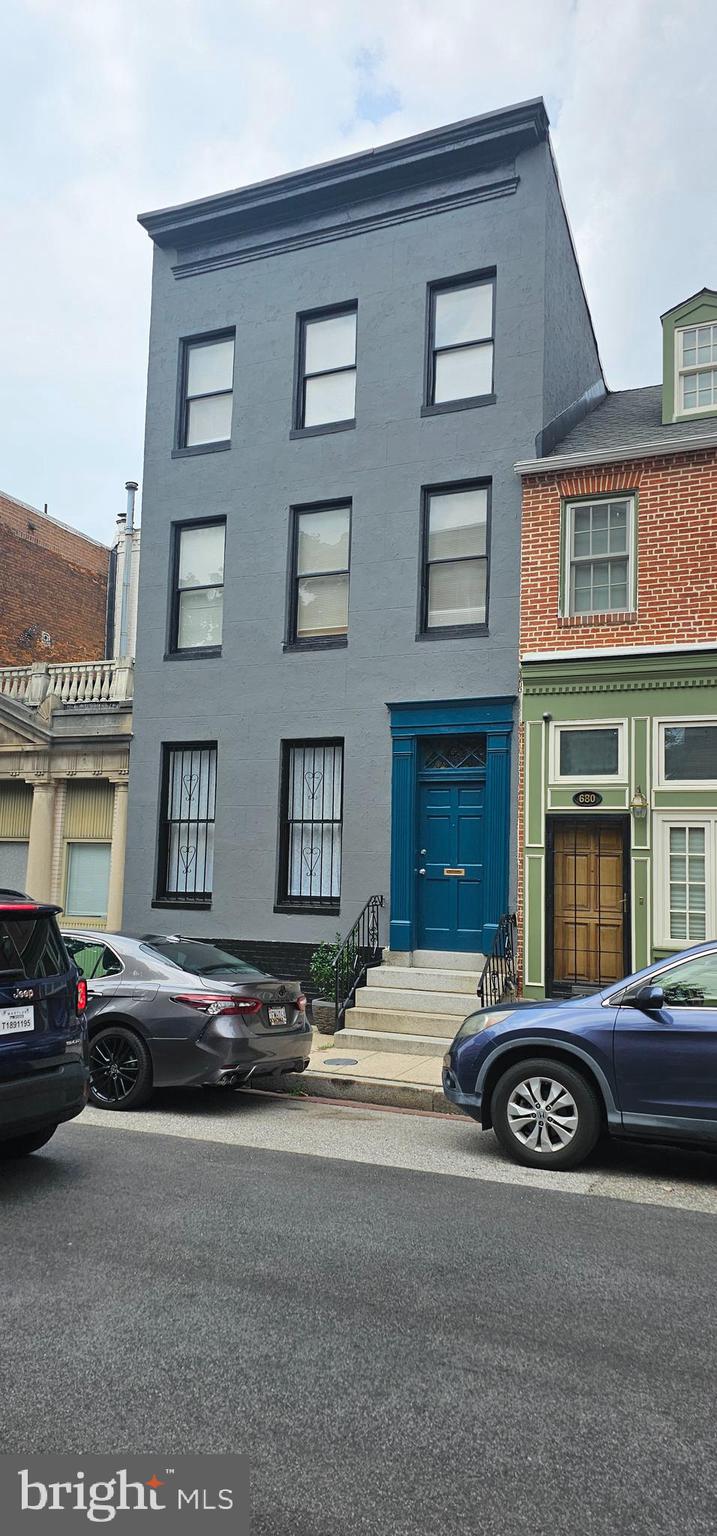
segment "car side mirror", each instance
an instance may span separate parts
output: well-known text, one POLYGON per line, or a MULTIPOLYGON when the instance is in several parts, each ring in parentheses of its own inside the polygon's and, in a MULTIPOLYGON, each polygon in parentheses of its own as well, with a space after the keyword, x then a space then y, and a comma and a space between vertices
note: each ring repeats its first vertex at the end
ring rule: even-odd
POLYGON ((664 992, 662 986, 648 984, 641 987, 630 1000, 634 1007, 646 1012, 660 1011, 664 1005, 664 992))

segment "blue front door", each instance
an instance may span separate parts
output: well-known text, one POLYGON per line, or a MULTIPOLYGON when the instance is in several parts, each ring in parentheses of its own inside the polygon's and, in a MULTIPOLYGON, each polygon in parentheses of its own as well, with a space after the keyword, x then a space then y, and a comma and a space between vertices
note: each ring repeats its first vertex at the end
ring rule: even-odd
POLYGON ((417 947, 423 949, 481 952, 484 915, 483 888, 483 822, 484 780, 460 778, 452 781, 445 775, 438 781, 423 781, 419 785, 417 868, 417 947))

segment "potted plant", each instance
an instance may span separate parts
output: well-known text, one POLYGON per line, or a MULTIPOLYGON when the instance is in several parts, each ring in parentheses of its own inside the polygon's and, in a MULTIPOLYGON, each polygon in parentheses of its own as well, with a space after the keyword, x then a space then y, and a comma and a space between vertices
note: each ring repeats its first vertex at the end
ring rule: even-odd
POLYGON ((309 971, 312 983, 318 994, 312 1001, 312 1015, 314 1024, 321 1034, 330 1034, 334 1032, 336 1021, 334 962, 341 945, 341 936, 338 932, 333 943, 325 941, 318 945, 311 957, 309 971))

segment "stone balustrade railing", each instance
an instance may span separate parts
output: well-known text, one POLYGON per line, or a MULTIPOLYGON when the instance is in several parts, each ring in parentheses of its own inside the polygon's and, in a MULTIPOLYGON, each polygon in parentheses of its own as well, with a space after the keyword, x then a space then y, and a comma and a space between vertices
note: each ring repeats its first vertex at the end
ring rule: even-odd
POLYGON ((0 667, 0 697, 10 698, 30 707, 38 707, 47 697, 53 708, 96 705, 131 701, 133 691, 133 664, 131 660, 106 659, 92 662, 51 664, 37 663, 24 667, 0 667))

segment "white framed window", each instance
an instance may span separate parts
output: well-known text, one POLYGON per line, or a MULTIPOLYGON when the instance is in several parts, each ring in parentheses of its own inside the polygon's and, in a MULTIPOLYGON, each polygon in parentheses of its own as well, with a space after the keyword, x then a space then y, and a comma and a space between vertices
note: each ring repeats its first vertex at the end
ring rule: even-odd
POLYGON ((680 414, 688 414, 717 408, 717 322, 678 329, 675 334, 676 374, 676 391, 677 407, 680 414))
POLYGON ((107 918, 111 850, 111 844, 107 842, 70 842, 67 846, 67 863, 65 908, 70 917, 84 917, 107 918))
POLYGON ((717 837, 717 816, 692 816, 671 812, 660 816, 657 822, 657 857, 655 865, 655 943, 682 949, 701 942, 713 935, 717 908, 717 882, 715 856, 717 837))
POLYGON ((563 612, 569 616, 607 612, 628 612, 634 608, 635 568, 635 502, 632 496, 617 496, 586 501, 567 502, 565 512, 565 558, 563 612))
POLYGON ((552 725, 550 770, 552 781, 588 787, 593 781, 601 783, 619 783, 627 778, 626 739, 625 721, 582 722, 578 721, 552 725))
POLYGON ((717 788, 717 720, 713 717, 694 717, 682 720, 661 720, 656 723, 656 780, 660 787, 692 789, 717 788))

